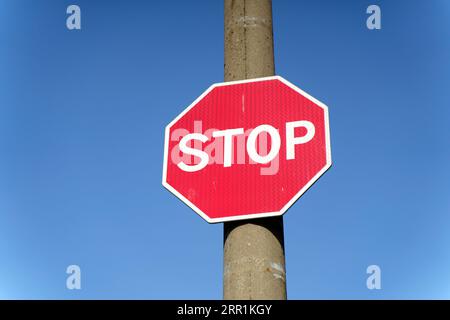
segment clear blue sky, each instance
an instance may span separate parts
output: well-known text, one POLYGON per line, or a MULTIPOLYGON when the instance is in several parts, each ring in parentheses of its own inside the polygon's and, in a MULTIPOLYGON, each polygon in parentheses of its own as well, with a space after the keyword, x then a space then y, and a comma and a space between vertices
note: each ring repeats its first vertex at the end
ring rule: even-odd
MULTIPOLYGON (((159 298, 220 299, 222 295, 222 225, 209 225, 161 186, 164 127, 211 84, 223 80, 223 1, 46 1, 0 0, 0 298, 159 298), (82 31, 68 31, 65 25, 67 5, 77 3, 82 11, 82 31), (82 271, 82 289, 70 291, 65 287, 67 265, 78 264, 82 271)), ((450 2, 445 0, 421 1, 299 1, 273 0, 276 72, 329 106, 333 166, 285 215, 288 297, 293 298, 450 298, 450 2), (370 32, 365 25, 367 5, 378 3, 382 11, 382 30, 370 32), (382 290, 366 289, 366 268, 375 263, 382 269, 382 290)))

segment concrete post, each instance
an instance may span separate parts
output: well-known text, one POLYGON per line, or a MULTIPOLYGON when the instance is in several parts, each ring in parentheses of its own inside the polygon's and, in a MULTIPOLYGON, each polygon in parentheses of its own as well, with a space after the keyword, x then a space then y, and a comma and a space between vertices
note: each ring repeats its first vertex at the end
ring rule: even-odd
MULTIPOLYGON (((284 247, 283 218, 278 217, 224 223, 224 262, 223 291, 224 299, 286 299, 286 281, 284 247)), ((254 78, 274 75, 274 62, 271 0, 224 0, 224 11, 225 55, 224 76, 226 81, 254 78)))

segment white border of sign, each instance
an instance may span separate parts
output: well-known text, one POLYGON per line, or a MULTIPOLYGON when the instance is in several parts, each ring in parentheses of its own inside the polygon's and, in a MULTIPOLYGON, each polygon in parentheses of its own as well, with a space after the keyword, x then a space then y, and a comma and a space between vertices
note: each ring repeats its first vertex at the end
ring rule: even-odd
POLYGON ((323 103, 308 94, 280 76, 272 76, 268 77, 218 83, 212 85, 172 121, 166 126, 165 131, 164 156, 162 183, 165 188, 166 188, 181 200, 209 223, 216 223, 248 219, 252 219, 275 216, 279 216, 283 214, 304 194, 332 165, 331 157, 330 134, 328 107, 323 103), (170 127, 174 124, 210 92, 216 87, 260 81, 265 81, 267 80, 278 80, 291 88, 313 102, 324 110, 325 130, 326 156, 326 165, 299 191, 280 211, 272 212, 255 213, 251 214, 221 218, 210 218, 201 210, 166 182, 167 172, 168 154, 170 127))

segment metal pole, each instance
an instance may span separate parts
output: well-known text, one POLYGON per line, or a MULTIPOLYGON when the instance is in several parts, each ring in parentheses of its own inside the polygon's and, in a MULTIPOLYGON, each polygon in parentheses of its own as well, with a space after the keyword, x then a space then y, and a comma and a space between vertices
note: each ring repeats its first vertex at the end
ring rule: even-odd
MULTIPOLYGON (((281 217, 266 218, 224 223, 224 262, 223 291, 224 299, 286 299, 286 281, 284 247, 283 218, 281 217)), ((224 76, 226 81, 254 78, 274 75, 273 35, 272 26, 272 11, 271 0, 224 0, 224 11, 225 55, 224 76)))

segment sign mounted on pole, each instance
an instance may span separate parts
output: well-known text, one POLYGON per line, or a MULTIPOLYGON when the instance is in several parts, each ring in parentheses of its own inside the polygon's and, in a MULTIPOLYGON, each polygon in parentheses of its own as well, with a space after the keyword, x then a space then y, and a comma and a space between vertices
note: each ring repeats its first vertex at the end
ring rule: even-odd
POLYGON ((210 223, 282 215, 331 165, 331 156, 328 111, 328 107, 278 75, 271 77, 229 82, 214 84, 169 124, 165 131, 164 161, 162 182, 164 186, 210 223))

